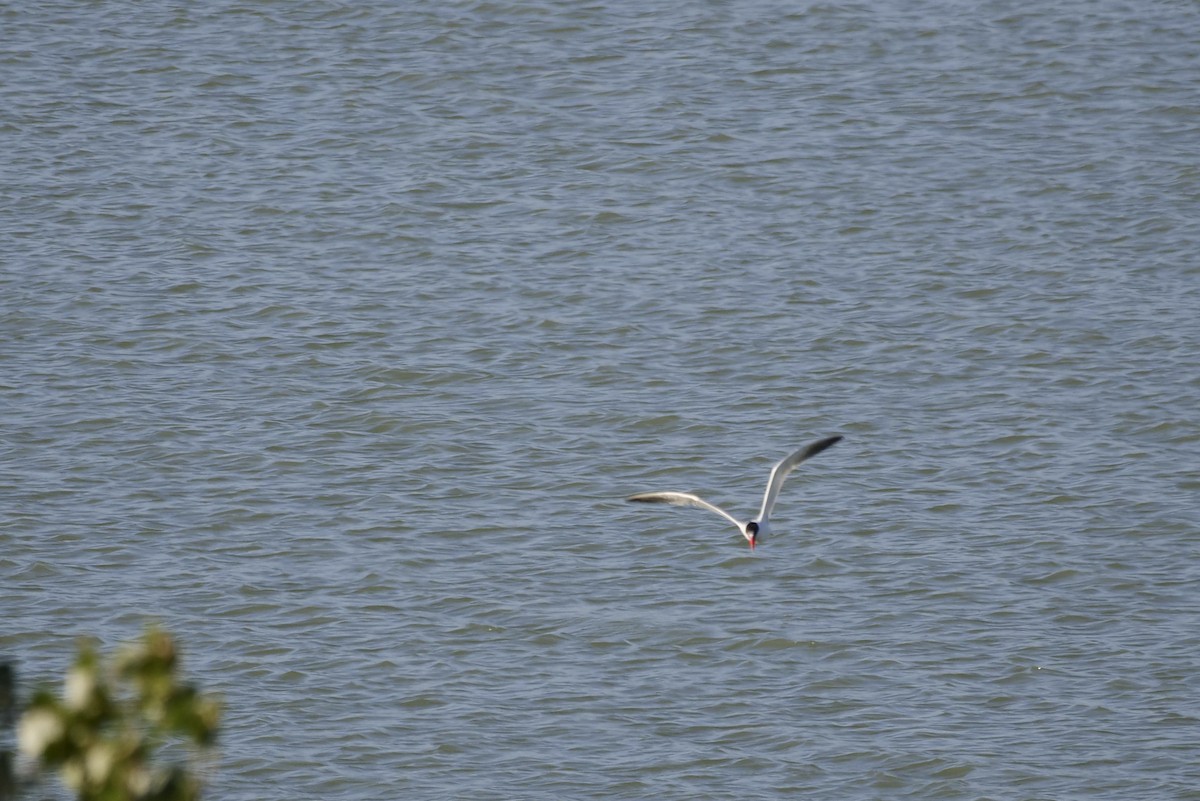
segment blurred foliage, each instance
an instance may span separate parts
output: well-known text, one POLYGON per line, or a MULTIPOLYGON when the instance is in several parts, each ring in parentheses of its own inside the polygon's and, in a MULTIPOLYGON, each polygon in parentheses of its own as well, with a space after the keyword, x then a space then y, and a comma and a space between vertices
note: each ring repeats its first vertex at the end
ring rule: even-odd
MULTIPOLYGON (((9 663, 0 663, 0 737, 7 738, 7 732, 14 720, 16 708, 15 687, 16 682, 14 669, 9 663)), ((7 748, 0 748, 0 799, 12 798, 16 792, 16 782, 12 769, 11 754, 7 748)))
POLYGON ((92 643, 82 642, 75 663, 67 675, 61 700, 45 689, 35 694, 17 726, 19 750, 45 768, 56 768, 81 801, 191 801, 200 797, 201 783, 193 767, 200 749, 214 744, 222 707, 215 697, 200 694, 193 685, 182 683, 178 674, 178 654, 173 637, 158 628, 150 628, 139 643, 124 647, 108 665, 101 659, 92 643), (154 754, 164 748, 175 750, 184 745, 188 765, 157 765, 154 754))

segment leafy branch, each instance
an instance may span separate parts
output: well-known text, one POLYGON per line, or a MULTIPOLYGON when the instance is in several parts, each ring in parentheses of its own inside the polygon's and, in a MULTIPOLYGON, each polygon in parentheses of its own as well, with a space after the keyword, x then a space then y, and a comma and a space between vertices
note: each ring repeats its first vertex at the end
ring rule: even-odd
POLYGON ((76 661, 67 676, 61 699, 45 689, 36 693, 18 724, 19 749, 44 767, 60 769, 63 779, 82 801, 193 801, 200 797, 201 781, 184 765, 157 765, 155 752, 179 744, 189 747, 189 756, 215 743, 221 711, 221 701, 180 680, 177 651, 173 638, 162 629, 150 628, 139 643, 123 648, 112 662, 106 665, 90 642, 81 643, 76 661))

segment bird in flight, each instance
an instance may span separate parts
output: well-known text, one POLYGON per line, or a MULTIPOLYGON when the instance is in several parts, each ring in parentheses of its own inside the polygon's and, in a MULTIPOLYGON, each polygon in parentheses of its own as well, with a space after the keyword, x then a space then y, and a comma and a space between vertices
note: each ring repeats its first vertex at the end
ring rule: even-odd
POLYGON ((695 494, 674 491, 638 493, 627 497, 628 502, 656 503, 703 508, 720 515, 735 525, 746 539, 751 549, 765 540, 770 531, 769 518, 785 479, 801 463, 839 442, 844 437, 837 435, 818 440, 794 452, 780 461, 772 468, 758 517, 744 523, 721 508, 704 500, 695 494))

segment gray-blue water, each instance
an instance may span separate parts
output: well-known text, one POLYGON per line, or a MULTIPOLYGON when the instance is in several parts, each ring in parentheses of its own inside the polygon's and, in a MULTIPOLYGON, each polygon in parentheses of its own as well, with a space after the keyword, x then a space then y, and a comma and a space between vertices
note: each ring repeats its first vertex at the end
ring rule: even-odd
POLYGON ((182 640, 188 678, 226 698, 227 714, 208 796, 215 799, 1200 799, 1200 91, 1200 6, 1182 2, 660 3, 359 2, 33 3, 0 8, 0 657, 18 662, 23 691, 61 676, 82 633, 114 647, 157 619, 182 640), (846 440, 800 468, 783 489, 771 541, 751 554, 732 526, 701 510, 626 505, 630 492, 679 488, 750 514, 774 460, 812 439, 837 432, 846 440))

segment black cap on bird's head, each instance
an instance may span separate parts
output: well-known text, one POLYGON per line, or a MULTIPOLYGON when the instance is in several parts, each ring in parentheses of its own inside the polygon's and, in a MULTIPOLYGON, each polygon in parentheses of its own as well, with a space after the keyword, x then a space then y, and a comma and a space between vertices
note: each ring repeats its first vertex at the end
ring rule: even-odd
POLYGON ((748 540, 750 548, 754 549, 757 542, 759 527, 758 523, 751 521, 746 524, 744 535, 748 540))

